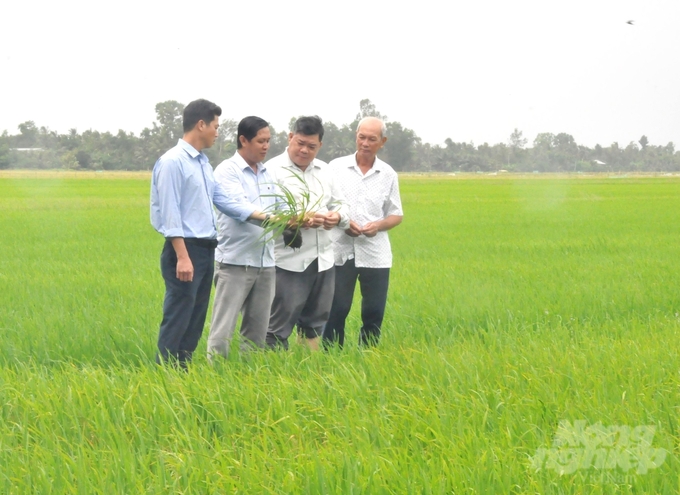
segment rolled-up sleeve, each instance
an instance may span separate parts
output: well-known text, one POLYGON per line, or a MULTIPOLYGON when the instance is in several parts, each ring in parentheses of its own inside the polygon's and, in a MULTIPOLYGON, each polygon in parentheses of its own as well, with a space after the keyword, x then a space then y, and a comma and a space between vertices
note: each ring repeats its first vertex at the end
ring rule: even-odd
POLYGON ((165 237, 184 237, 184 232, 180 207, 183 180, 180 162, 174 160, 160 158, 154 168, 154 178, 152 188, 151 222, 155 229, 165 237))

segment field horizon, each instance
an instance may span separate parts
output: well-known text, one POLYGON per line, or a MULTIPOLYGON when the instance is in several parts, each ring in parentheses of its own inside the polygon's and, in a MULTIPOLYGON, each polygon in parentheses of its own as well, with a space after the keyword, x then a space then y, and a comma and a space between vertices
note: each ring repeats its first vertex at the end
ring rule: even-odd
MULTIPOLYGON (((399 178, 429 178, 438 179, 449 178, 481 180, 486 179, 508 180, 513 179, 543 179, 547 180, 562 179, 590 179, 661 178, 680 177, 680 172, 672 171, 644 172, 616 171, 590 172, 517 172, 498 170, 499 171, 475 172, 398 172, 399 178)), ((152 170, 79 170, 57 169, 5 169, 0 171, 0 179, 87 179, 150 179, 152 170)))

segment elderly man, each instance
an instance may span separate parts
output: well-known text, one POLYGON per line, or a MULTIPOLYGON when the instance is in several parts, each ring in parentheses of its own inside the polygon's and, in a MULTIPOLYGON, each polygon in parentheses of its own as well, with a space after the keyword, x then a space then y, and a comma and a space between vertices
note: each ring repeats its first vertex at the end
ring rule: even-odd
POLYGON ((158 159, 153 169, 150 198, 150 214, 152 226, 166 238, 161 255, 161 270, 166 289, 163 307, 163 319, 159 329, 157 363, 167 362, 186 368, 202 334, 209 302, 214 266, 214 251, 217 244, 217 232, 213 205, 226 214, 243 221, 247 219, 265 220, 267 216, 241 198, 228 196, 214 179, 212 167, 202 150, 213 145, 218 134, 220 107, 209 101, 201 99, 188 103, 183 114, 183 136, 175 146, 158 159))
POLYGON ((266 340, 267 346, 288 348, 288 340, 295 324, 311 349, 318 349, 320 336, 328 317, 333 297, 334 283, 334 258, 330 230, 338 227, 343 230, 349 227, 349 219, 345 202, 339 188, 328 171, 326 163, 315 158, 322 144, 324 130, 321 119, 315 116, 298 118, 290 134, 288 147, 283 153, 266 163, 282 190, 291 192, 299 203, 303 202, 309 204, 308 219, 300 232, 302 243, 299 248, 287 247, 282 237, 277 238, 275 246, 276 270, 276 288, 266 340))
MULTIPOLYGON (((256 347, 263 347, 268 327, 270 310, 275 288, 274 239, 265 239, 263 229, 256 225, 218 213, 218 244, 215 254, 216 267, 215 280, 216 289, 211 326, 207 349, 210 362, 216 356, 227 357, 239 314, 242 312, 241 333, 241 351, 256 347)), ((237 151, 231 158, 224 161, 214 170, 215 179, 230 197, 244 197, 254 209, 270 212, 276 203, 274 180, 262 162, 268 150, 271 136, 267 121, 251 115, 241 120, 237 129, 237 151)))
POLYGON ((338 230, 332 232, 336 269, 334 298, 330 315, 323 334, 324 343, 327 347, 335 341, 341 348, 344 344, 345 320, 351 308, 356 283, 358 278, 362 297, 360 345, 374 345, 378 343, 386 304, 392 256, 390 243, 387 231, 400 224, 403 217, 397 174, 388 164, 378 158, 377 154, 387 140, 385 124, 379 118, 367 117, 359 122, 356 135, 357 153, 333 160, 329 165, 334 176, 350 206, 350 227, 343 232, 338 230))

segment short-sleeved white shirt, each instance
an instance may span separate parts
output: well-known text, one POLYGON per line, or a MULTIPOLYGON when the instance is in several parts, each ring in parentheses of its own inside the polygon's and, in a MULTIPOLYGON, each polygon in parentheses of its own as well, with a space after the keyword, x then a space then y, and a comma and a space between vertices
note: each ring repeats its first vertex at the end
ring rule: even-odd
MULTIPOLYGON (((403 216, 397 174, 390 165, 376 157, 373 167, 364 175, 357 165, 355 154, 331 160, 329 166, 349 206, 349 218, 361 227, 370 222, 380 221, 391 215, 403 216)), ((355 238, 348 235, 340 229, 333 229, 332 236, 336 265, 342 265, 349 259, 354 258, 356 267, 375 268, 390 268, 392 264, 392 255, 388 232, 379 232, 373 237, 360 236, 355 238)))
POLYGON ((318 272, 324 271, 333 267, 334 261, 331 233, 336 230, 342 232, 349 227, 349 220, 347 203, 333 177, 329 172, 329 165, 315 158, 303 173, 290 159, 287 149, 282 154, 269 160, 266 164, 276 183, 283 186, 296 196, 299 201, 304 193, 310 196, 309 204, 313 205, 312 210, 322 213, 333 211, 340 213, 340 221, 337 226, 329 231, 322 227, 299 230, 302 235, 302 245, 300 249, 295 249, 285 246, 281 235, 275 240, 275 256, 276 266, 289 271, 298 272, 303 272, 314 260, 318 260, 318 272))

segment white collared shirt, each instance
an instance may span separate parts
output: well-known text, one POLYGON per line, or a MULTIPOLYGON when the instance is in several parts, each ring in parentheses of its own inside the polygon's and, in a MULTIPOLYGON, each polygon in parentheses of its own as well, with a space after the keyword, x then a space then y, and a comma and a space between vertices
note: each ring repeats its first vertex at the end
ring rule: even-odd
MULTIPOLYGON (((397 174, 392 167, 377 157, 371 169, 364 175, 357 165, 355 154, 332 160, 328 166, 348 202, 350 219, 361 227, 370 222, 380 221, 391 215, 403 216, 397 174)), ((392 264, 392 255, 388 232, 384 231, 379 232, 373 237, 360 236, 355 238, 348 235, 343 231, 336 229, 332 234, 336 265, 342 265, 349 259, 354 258, 356 267, 375 268, 390 268, 392 264)))
POLYGON ((328 164, 316 159, 306 168, 304 172, 291 161, 287 149, 282 154, 271 159, 266 164, 271 175, 278 184, 288 189, 297 197, 298 201, 302 198, 302 194, 309 193, 310 197, 311 211, 325 213, 329 211, 337 211, 341 216, 339 225, 330 230, 326 230, 322 227, 306 229, 301 229, 302 237, 302 245, 300 249, 295 249, 285 246, 281 235, 276 239, 275 248, 276 266, 289 271, 302 272, 317 258, 320 272, 330 269, 334 264, 334 256, 331 237, 331 231, 342 231, 349 227, 348 206, 341 191, 328 170, 328 164))

